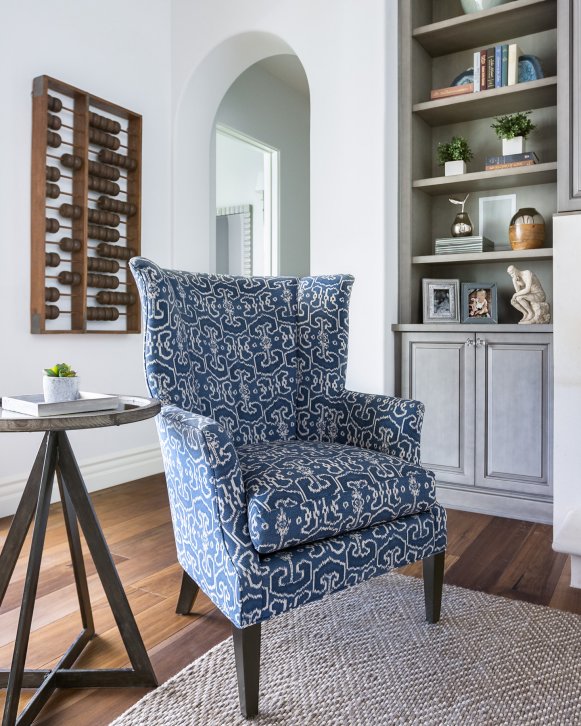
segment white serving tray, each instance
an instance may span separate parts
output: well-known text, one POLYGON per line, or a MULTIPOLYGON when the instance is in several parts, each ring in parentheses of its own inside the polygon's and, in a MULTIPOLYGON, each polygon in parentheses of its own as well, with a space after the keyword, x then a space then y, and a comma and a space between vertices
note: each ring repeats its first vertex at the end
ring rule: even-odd
POLYGON ((43 394, 32 394, 2 397, 2 409, 36 417, 53 416, 117 409, 120 401, 119 397, 105 394, 86 392, 79 392, 79 398, 73 401, 53 403, 45 403, 43 394))

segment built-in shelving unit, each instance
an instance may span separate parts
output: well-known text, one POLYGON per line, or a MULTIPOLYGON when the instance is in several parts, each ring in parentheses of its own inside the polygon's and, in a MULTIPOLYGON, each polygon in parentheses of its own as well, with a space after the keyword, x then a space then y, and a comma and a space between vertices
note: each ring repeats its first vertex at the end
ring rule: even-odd
POLYGON ((496 281, 498 288, 500 325, 517 323, 520 316, 509 304, 514 290, 506 269, 509 263, 535 270, 552 302, 552 215, 557 211, 557 181, 559 166, 557 155, 557 8, 559 0, 513 0, 486 11, 464 14, 459 0, 400 0, 400 79, 400 291, 399 324, 420 324, 422 319, 422 278, 457 278, 461 281, 496 281), (457 209, 449 203, 449 197, 462 198, 470 193, 466 209, 474 223, 476 235, 480 232, 479 216, 482 198, 516 195, 516 208, 535 207, 545 218, 547 236, 543 248, 521 252, 508 249, 508 230, 510 215, 502 223, 507 231, 504 239, 494 239, 496 251, 480 254, 434 255, 434 239, 448 236, 457 209), (505 42, 517 42, 523 54, 538 55, 546 77, 505 87, 429 101, 431 89, 450 85, 457 75, 473 65, 473 52, 505 42), (491 127, 495 116, 529 110, 537 127, 528 139, 528 150, 536 151, 541 163, 530 166, 489 171, 484 170, 486 156, 501 155, 501 144, 491 127), (446 177, 436 162, 437 144, 456 135, 466 136, 475 154, 466 174, 446 177))

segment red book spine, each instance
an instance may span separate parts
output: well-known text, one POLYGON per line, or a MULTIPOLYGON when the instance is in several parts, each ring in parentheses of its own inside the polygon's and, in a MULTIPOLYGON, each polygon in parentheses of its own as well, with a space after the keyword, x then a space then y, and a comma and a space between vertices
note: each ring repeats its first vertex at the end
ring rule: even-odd
POLYGON ((487 50, 480 50, 480 90, 487 90, 487 50))

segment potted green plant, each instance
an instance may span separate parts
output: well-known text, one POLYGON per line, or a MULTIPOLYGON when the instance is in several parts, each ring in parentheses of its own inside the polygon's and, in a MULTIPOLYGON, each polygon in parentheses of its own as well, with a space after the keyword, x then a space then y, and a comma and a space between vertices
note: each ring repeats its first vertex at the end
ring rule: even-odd
POLYGON ((66 363, 57 363, 53 367, 44 369, 43 386, 44 399, 46 403, 53 403, 76 400, 78 398, 79 386, 79 379, 76 372, 66 363))
POLYGON ((438 162, 440 166, 444 166, 445 176, 457 175, 466 173, 466 163, 472 160, 473 154, 467 141, 464 137, 458 136, 454 136, 449 142, 439 143, 437 149, 438 162))
POLYGON ((525 152, 525 142, 530 133, 535 129, 535 125, 529 117, 532 111, 527 111, 495 117, 494 122, 491 126, 494 130, 498 138, 502 140, 502 151, 503 155, 507 155, 520 154, 525 152))

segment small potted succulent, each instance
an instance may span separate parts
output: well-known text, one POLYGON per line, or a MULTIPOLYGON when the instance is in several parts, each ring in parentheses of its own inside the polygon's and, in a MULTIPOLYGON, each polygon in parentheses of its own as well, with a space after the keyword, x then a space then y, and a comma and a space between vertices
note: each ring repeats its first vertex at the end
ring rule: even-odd
POLYGON ((528 111, 496 117, 492 126, 498 138, 502 140, 502 155, 507 155, 520 154, 525 152, 526 140, 529 135, 535 128, 535 126, 529 117, 532 111, 528 111))
POLYGON ((76 372, 66 363, 57 363, 53 367, 44 369, 43 386, 44 399, 46 403, 53 403, 77 400, 79 391, 79 379, 76 372))
POLYGON ((465 137, 454 136, 448 143, 438 143, 437 152, 439 165, 444 166, 445 176, 457 175, 466 173, 466 163, 472 160, 473 154, 465 137))

